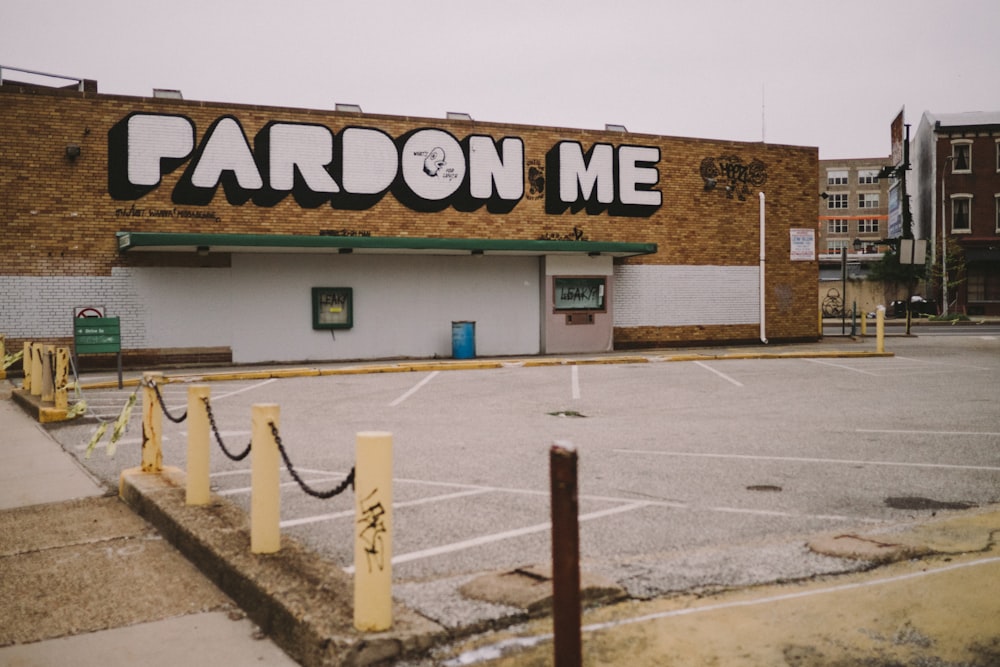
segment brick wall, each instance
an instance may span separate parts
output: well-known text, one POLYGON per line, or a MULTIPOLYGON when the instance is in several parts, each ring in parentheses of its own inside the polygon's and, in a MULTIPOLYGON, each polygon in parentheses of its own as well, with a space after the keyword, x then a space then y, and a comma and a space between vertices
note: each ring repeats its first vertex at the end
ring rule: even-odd
MULTIPOLYGON (((133 265, 183 266, 192 260, 169 252, 137 258, 117 254, 116 231, 199 232, 315 235, 327 229, 358 231, 377 236, 520 239, 570 238, 579 233, 591 241, 657 243, 657 254, 623 260, 624 265, 756 267, 758 263, 758 188, 767 194, 767 306, 769 335, 773 340, 815 338, 816 263, 790 261, 789 228, 815 225, 818 151, 814 148, 484 123, 382 116, 102 95, 62 91, 39 91, 0 86, 0 217, 6 251, 0 254, 0 327, 9 337, 65 330, 65 310, 79 299, 94 301, 94 294, 114 294, 115 309, 142 307, 128 302, 127 271, 133 265), (237 117, 249 141, 270 121, 318 123, 336 133, 349 126, 378 128, 395 138, 419 127, 441 128, 460 140, 470 133, 523 139, 526 163, 545 165, 545 154, 559 141, 577 141, 586 149, 596 142, 659 147, 659 187, 663 206, 647 217, 578 213, 546 214, 543 199, 525 197, 507 214, 490 213, 485 206, 469 213, 450 208, 432 213, 413 211, 388 194, 368 210, 338 210, 327 204, 305 209, 290 196, 270 207, 228 203, 221 186, 212 201, 203 206, 176 206, 170 198, 184 167, 165 175, 160 186, 136 201, 114 200, 108 193, 108 132, 116 123, 135 111, 183 115, 195 123, 198 142, 215 119, 225 115, 237 117), (709 157, 718 164, 761 162, 766 171, 766 183, 728 198, 723 177, 708 191, 700 169, 709 157), (155 211, 180 211, 208 217, 153 216, 155 211), (80 155, 72 161, 64 154, 67 143, 80 146, 80 155), (32 297, 18 296, 27 288, 32 297)), ((616 342, 668 342, 712 336, 728 339, 756 339, 756 326, 741 325, 700 327, 616 327, 616 342)))

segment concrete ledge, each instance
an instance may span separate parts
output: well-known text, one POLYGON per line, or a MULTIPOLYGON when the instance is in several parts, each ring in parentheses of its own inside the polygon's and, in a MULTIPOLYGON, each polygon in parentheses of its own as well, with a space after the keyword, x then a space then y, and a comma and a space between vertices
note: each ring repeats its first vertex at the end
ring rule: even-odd
POLYGON ((71 419, 66 409, 62 409, 56 408, 52 405, 44 404, 39 397, 32 394, 21 389, 13 389, 11 395, 14 401, 20 405, 33 417, 40 423, 52 423, 64 421, 71 419))
POLYGON ((263 631, 290 656, 305 667, 362 666, 422 653, 447 636, 444 629, 399 604, 394 605, 392 630, 380 633, 361 633, 353 628, 353 580, 339 567, 315 554, 289 536, 283 536, 279 553, 262 555, 251 553, 249 520, 243 510, 217 496, 206 506, 186 506, 184 473, 169 467, 160 473, 145 473, 138 469, 123 470, 119 486, 122 499, 151 524, 225 593, 231 597, 263 631))

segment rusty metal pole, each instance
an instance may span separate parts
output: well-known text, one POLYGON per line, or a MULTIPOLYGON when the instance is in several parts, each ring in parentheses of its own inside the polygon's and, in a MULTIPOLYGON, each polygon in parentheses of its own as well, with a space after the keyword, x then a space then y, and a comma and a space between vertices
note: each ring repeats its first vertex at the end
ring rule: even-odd
POLYGON ((558 441, 550 449, 551 508, 552 522, 553 604, 555 667, 581 667, 582 661, 581 612, 579 559, 578 495, 577 476, 577 453, 571 443, 558 441))

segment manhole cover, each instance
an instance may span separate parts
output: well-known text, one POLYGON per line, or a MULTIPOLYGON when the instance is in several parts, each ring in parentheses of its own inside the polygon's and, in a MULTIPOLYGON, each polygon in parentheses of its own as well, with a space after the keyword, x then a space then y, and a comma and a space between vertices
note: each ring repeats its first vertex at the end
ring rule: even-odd
POLYGON ((908 510, 962 510, 976 507, 976 504, 965 502, 953 502, 939 501, 927 498, 919 497, 892 497, 884 499, 885 505, 893 509, 908 510))
POLYGON ((765 492, 779 492, 783 490, 781 486, 771 485, 752 485, 746 487, 746 490, 752 491, 765 492))

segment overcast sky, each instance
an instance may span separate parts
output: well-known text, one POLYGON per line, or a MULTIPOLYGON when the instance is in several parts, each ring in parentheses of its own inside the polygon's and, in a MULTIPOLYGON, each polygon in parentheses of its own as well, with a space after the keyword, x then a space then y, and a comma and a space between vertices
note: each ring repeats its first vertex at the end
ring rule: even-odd
POLYGON ((186 99, 310 108, 332 108, 335 102, 355 103, 369 113, 442 118, 447 111, 463 111, 482 121, 597 129, 614 122, 639 133, 817 146, 823 159, 888 156, 890 149, 889 124, 902 107, 914 132, 924 112, 1000 111, 1000 3, 996 0, 686 0, 460 0, 451 2, 411 0, 160 0, 3 0, 0 10, 0 65, 97 80, 101 93, 148 96, 154 88, 179 88, 186 99))

